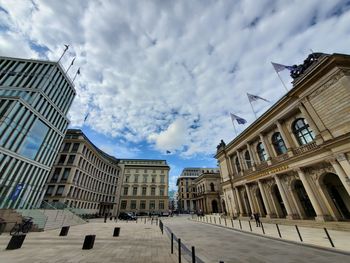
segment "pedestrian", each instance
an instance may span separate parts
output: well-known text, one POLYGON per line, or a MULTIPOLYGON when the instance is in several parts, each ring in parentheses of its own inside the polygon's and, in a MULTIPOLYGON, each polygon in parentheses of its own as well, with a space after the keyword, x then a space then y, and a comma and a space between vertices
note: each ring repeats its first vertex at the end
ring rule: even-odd
POLYGON ((260 217, 259 213, 255 213, 254 216, 256 223, 256 227, 260 227, 261 224, 260 217))

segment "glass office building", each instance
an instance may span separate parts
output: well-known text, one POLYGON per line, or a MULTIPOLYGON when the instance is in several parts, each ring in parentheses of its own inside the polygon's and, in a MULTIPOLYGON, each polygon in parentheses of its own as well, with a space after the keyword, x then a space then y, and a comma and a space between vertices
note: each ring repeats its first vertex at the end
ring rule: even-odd
POLYGON ((33 208, 39 206, 43 197, 43 188, 61 144, 68 125, 67 113, 75 96, 74 85, 58 62, 0 57, 0 208, 33 208))

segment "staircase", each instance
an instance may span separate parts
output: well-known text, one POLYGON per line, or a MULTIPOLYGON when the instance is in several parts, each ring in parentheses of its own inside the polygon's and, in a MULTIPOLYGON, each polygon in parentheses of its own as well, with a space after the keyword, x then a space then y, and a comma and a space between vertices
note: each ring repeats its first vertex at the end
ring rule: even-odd
POLYGON ((44 229, 47 230, 59 228, 63 226, 71 226, 78 225, 86 223, 86 221, 85 221, 70 211, 66 209, 59 209, 55 210, 38 210, 42 212, 47 218, 47 220, 44 229))

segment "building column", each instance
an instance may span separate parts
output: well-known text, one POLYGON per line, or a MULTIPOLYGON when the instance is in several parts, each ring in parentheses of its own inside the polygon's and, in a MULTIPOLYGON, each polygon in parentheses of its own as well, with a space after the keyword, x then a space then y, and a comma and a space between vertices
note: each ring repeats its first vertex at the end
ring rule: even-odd
POLYGON ((249 153, 251 160, 252 168, 254 172, 256 170, 256 166, 257 162, 255 154, 253 153, 251 149, 251 146, 248 142, 247 145, 247 149, 249 153))
POLYGON ((350 180, 347 176, 346 174, 340 165, 337 160, 331 160, 330 162, 339 178, 347 192, 350 197, 350 183, 349 185, 350 180))
MULTIPOLYGON (((227 206, 229 206, 231 208, 232 214, 231 216, 233 217, 234 215, 238 215, 237 211, 237 207, 236 205, 234 195, 233 197, 233 201, 230 194, 230 193, 227 194, 228 198, 228 201, 227 206)), ((234 194, 233 191, 232 194, 234 194)))
POLYGON ((270 207, 267 200, 266 194, 261 181, 259 179, 258 181, 258 186, 264 203, 266 210, 267 214, 266 216, 267 218, 271 218, 271 212, 270 207))
POLYGON ((251 196, 250 190, 248 184, 245 184, 245 190, 246 188, 249 203, 252 213, 256 213, 256 210, 254 206, 252 197, 251 196))
POLYGON ((286 148, 287 148, 287 152, 289 156, 293 156, 292 148, 291 143, 289 140, 288 136, 287 136, 283 127, 281 123, 279 122, 281 121, 277 121, 276 124, 281 135, 285 144, 286 148))
POLYGON ((277 176, 279 175, 275 175, 274 178, 275 180, 279 191, 284 204, 287 211, 287 217, 288 219, 292 219, 296 217, 294 216, 293 215, 292 210, 290 206, 289 202, 286 195, 281 182, 279 177, 277 176))
POLYGON ((299 110, 300 110, 303 116, 307 121, 307 122, 310 126, 312 130, 315 135, 315 139, 317 144, 322 144, 324 141, 322 137, 318 128, 309 114, 306 109, 301 103, 299 106, 299 110))
POLYGON ((324 216, 320 205, 306 177, 304 172, 299 168, 296 170, 309 198, 316 213, 316 218, 314 218, 318 221, 325 221, 325 216, 324 216))
POLYGON ((336 158, 342 168, 349 179, 350 179, 350 164, 346 157, 347 156, 343 153, 339 154, 338 154, 336 158))
POLYGON ((236 151, 236 153, 241 169, 241 171, 239 172, 242 177, 243 175, 243 171, 245 170, 245 166, 243 162, 242 163, 242 159, 239 151, 236 151))
POLYGON ((262 143, 265 150, 265 151, 267 158, 267 162, 270 166, 272 164, 271 161, 271 155, 272 157, 271 152, 269 147, 268 149, 268 146, 265 140, 265 138, 261 133, 259 134, 261 142, 262 143))
POLYGON ((243 209, 242 200, 241 200, 238 188, 234 188, 234 189, 236 196, 238 204, 239 210, 239 216, 244 216, 243 209))

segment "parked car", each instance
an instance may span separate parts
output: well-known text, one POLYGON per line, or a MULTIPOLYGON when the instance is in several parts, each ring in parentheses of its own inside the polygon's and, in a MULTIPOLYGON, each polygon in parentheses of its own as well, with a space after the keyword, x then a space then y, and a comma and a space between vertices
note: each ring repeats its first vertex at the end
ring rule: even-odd
POLYGON ((136 216, 129 212, 121 212, 118 217, 118 219, 123 220, 136 220, 137 218, 136 216))

